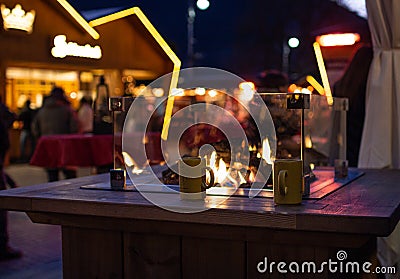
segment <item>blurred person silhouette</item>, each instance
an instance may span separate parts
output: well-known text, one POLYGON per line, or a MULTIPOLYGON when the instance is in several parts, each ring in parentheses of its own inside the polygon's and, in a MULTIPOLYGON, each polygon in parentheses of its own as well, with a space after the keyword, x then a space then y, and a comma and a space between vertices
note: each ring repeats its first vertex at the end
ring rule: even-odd
POLYGON ((93 134, 112 134, 113 130, 111 113, 108 107, 109 91, 109 87, 105 80, 105 76, 100 76, 99 82, 96 86, 96 97, 93 103, 93 110, 94 114, 93 121, 94 119, 93 128, 93 134))
MULTIPOLYGON (((6 134, 8 142, 9 142, 9 129, 11 129, 14 122, 17 118, 16 114, 15 113, 10 111, 9 108, 0 100, 0 118, 6 129, 6 134)), ((9 143, 7 148, 3 154, 3 151, 0 155, 3 168, 7 166, 9 163, 9 151, 10 143, 9 143)), ((6 184, 7 185, 8 185, 12 188, 13 188, 17 187, 17 183, 4 171, 3 172, 5 178, 6 184)))
POLYGON ((269 93, 273 92, 286 93, 288 89, 289 84, 289 80, 286 74, 280 71, 273 69, 269 69, 271 70, 266 70, 261 72, 258 76, 259 81, 257 86, 257 90, 259 93, 264 92, 269 93))
POLYGON ((29 99, 25 102, 24 106, 18 116, 18 120, 23 122, 20 138, 20 162, 28 162, 32 155, 35 148, 35 140, 31 128, 32 121, 35 115, 36 111, 30 108, 31 102, 29 99), (27 144, 29 144, 28 149, 27 144))
MULTIPOLYGON (((46 98, 43 105, 39 110, 33 120, 32 125, 32 131, 36 139, 38 139, 42 136, 48 135, 67 134, 78 133, 78 121, 76 113, 71 106, 65 95, 64 89, 60 87, 55 87, 50 91, 50 96, 46 98)), ((48 181, 50 182, 59 180, 59 171, 62 171, 66 179, 74 178, 77 176, 76 171, 76 167, 65 167, 61 168, 47 168, 46 170, 48 177, 48 181)))
MULTIPOLYGON (((11 112, 5 104, 0 101, 0 190, 6 190, 6 184, 8 179, 11 187, 15 186, 14 181, 5 173, 4 169, 6 162, 6 155, 10 147, 9 133, 7 132, 16 118, 14 113, 11 112)), ((22 256, 21 252, 12 248, 8 244, 8 239, 9 241, 7 226, 7 211, 0 209, 0 261, 3 260, 18 258, 22 256)))
POLYGON ((89 97, 82 97, 80 100, 80 106, 77 113, 79 122, 79 131, 82 133, 92 133, 93 131, 93 115, 94 115, 92 107, 92 99, 89 97))
POLYGON ((366 88, 369 71, 373 56, 373 51, 371 46, 367 45, 363 45, 355 51, 342 77, 334 84, 333 91, 333 97, 345 97, 349 99, 349 109, 347 113, 347 146, 346 150, 348 163, 350 167, 357 167, 360 146, 364 122, 365 112, 366 88))

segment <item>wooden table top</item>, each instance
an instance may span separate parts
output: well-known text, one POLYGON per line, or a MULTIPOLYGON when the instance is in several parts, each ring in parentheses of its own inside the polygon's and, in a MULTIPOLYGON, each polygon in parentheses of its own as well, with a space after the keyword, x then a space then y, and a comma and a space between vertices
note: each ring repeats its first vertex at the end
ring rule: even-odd
MULTIPOLYGON (((206 224, 305 231, 349 233, 382 236, 387 236, 392 232, 400 217, 400 170, 362 170, 366 173, 349 184, 321 199, 315 200, 303 200, 302 205, 282 205, 276 206, 271 198, 228 197, 222 200, 217 196, 207 196, 203 207, 211 209, 196 213, 178 213, 163 209, 153 204, 143 197, 141 193, 134 191, 114 191, 81 189, 85 185, 109 183, 109 174, 97 175, 0 191, 0 208, 9 210, 51 214, 49 213, 117 218, 125 218, 141 220, 168 221, 192 224, 206 224)), ((178 202, 177 207, 186 206, 185 202, 178 202)))

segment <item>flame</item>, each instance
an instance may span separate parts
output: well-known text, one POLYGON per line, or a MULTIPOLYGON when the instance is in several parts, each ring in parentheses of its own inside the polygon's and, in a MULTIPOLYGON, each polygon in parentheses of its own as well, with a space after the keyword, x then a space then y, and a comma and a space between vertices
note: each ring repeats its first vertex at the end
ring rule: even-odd
POLYGON ((273 163, 271 157, 271 149, 269 143, 268 138, 266 138, 263 140, 262 147, 262 157, 266 162, 267 163, 272 165, 273 163))
POLYGON ((238 171, 239 181, 240 184, 243 184, 247 182, 243 175, 242 175, 240 171, 238 171))
POLYGON ((216 173, 216 180, 218 183, 222 183, 227 178, 228 174, 227 170, 226 165, 222 158, 220 158, 217 172, 216 173))
POLYGON ((132 168, 133 166, 132 173, 135 174, 139 174, 143 172, 143 170, 138 168, 136 163, 132 157, 131 157, 129 153, 125 152, 122 152, 123 157, 124 159, 124 163, 125 163, 127 167, 132 168))
POLYGON ((216 166, 216 155, 217 155, 215 151, 214 150, 211 154, 210 159, 210 163, 209 165, 211 169, 215 172, 217 171, 216 166))
POLYGON ((305 138, 305 147, 308 148, 312 148, 313 145, 312 140, 310 135, 306 135, 305 138))
POLYGON ((256 177, 253 171, 251 171, 249 175, 248 181, 249 180, 251 182, 255 182, 256 178, 256 177))
POLYGON ((229 173, 228 168, 227 170, 227 165, 221 157, 219 160, 218 168, 216 164, 217 159, 216 158, 217 154, 216 151, 211 152, 210 161, 209 167, 213 170, 215 177, 215 183, 218 183, 222 185, 227 184, 233 185, 234 187, 238 187, 238 183, 229 173))
POLYGON ((214 150, 211 154, 210 159, 210 163, 209 165, 210 167, 213 171, 215 175, 215 183, 220 183, 220 179, 219 168, 217 168, 216 163, 216 158, 217 154, 214 150))

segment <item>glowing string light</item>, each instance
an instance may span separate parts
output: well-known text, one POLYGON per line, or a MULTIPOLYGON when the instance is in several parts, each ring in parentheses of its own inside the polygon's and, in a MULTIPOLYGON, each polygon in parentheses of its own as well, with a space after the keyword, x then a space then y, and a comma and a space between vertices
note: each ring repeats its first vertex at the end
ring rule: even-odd
POLYGON ((324 96, 325 95, 325 91, 322 85, 316 80, 315 79, 315 78, 309 75, 307 76, 306 77, 306 81, 312 85, 317 91, 320 95, 324 96))
POLYGON ((66 1, 64 0, 57 0, 58 3, 75 19, 91 36, 95 39, 99 39, 100 35, 98 34, 96 30, 94 30, 84 18, 66 1))
POLYGON ((129 9, 112 14, 89 22, 89 25, 93 27, 118 19, 131 15, 135 14, 140 21, 153 37, 163 50, 166 53, 173 63, 173 69, 169 91, 163 125, 161 137, 163 140, 167 140, 170 123, 173 109, 174 101, 174 97, 172 92, 177 86, 181 62, 180 60, 165 41, 141 10, 139 7, 134 7, 129 9))
POLYGON ((333 105, 333 99, 327 74, 320 46, 318 42, 314 42, 313 44, 314 50, 316 57, 318 66, 322 80, 326 97, 327 99, 328 105, 333 105))

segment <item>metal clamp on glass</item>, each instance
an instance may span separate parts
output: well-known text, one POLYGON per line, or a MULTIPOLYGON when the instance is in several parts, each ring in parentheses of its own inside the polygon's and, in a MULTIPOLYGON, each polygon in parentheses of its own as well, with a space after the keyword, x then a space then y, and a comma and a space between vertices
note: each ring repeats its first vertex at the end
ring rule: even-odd
POLYGON ((287 109, 301 109, 301 120, 300 127, 301 125, 300 152, 300 158, 303 163, 303 171, 302 175, 303 181, 303 195, 307 197, 310 193, 310 186, 313 175, 311 169, 307 166, 305 166, 305 161, 304 157, 305 153, 305 144, 304 121, 304 109, 310 109, 310 94, 306 93, 288 93, 286 96, 286 101, 287 109))
POLYGON ((309 109, 310 107, 310 94, 302 93, 289 93, 286 95, 287 103, 287 109, 309 109))
POLYGON ((125 115, 133 101, 133 97, 110 97, 108 100, 108 108, 112 115, 113 137, 113 169, 110 170, 110 183, 111 189, 117 190, 121 190, 126 188, 126 173, 125 166, 122 154, 122 133, 123 123, 125 119, 125 115))
POLYGON ((335 112, 336 118, 339 118, 338 125, 340 125, 338 128, 338 132, 336 140, 338 151, 337 158, 334 162, 334 169, 335 179, 346 178, 348 175, 348 168, 347 151, 346 153, 347 145, 347 123, 346 125, 347 119, 347 112, 349 108, 349 100, 346 98, 334 98, 333 108, 335 112))
POLYGON ((134 99, 135 98, 129 97, 110 97, 109 100, 109 111, 114 112, 127 112, 129 109, 134 99))

